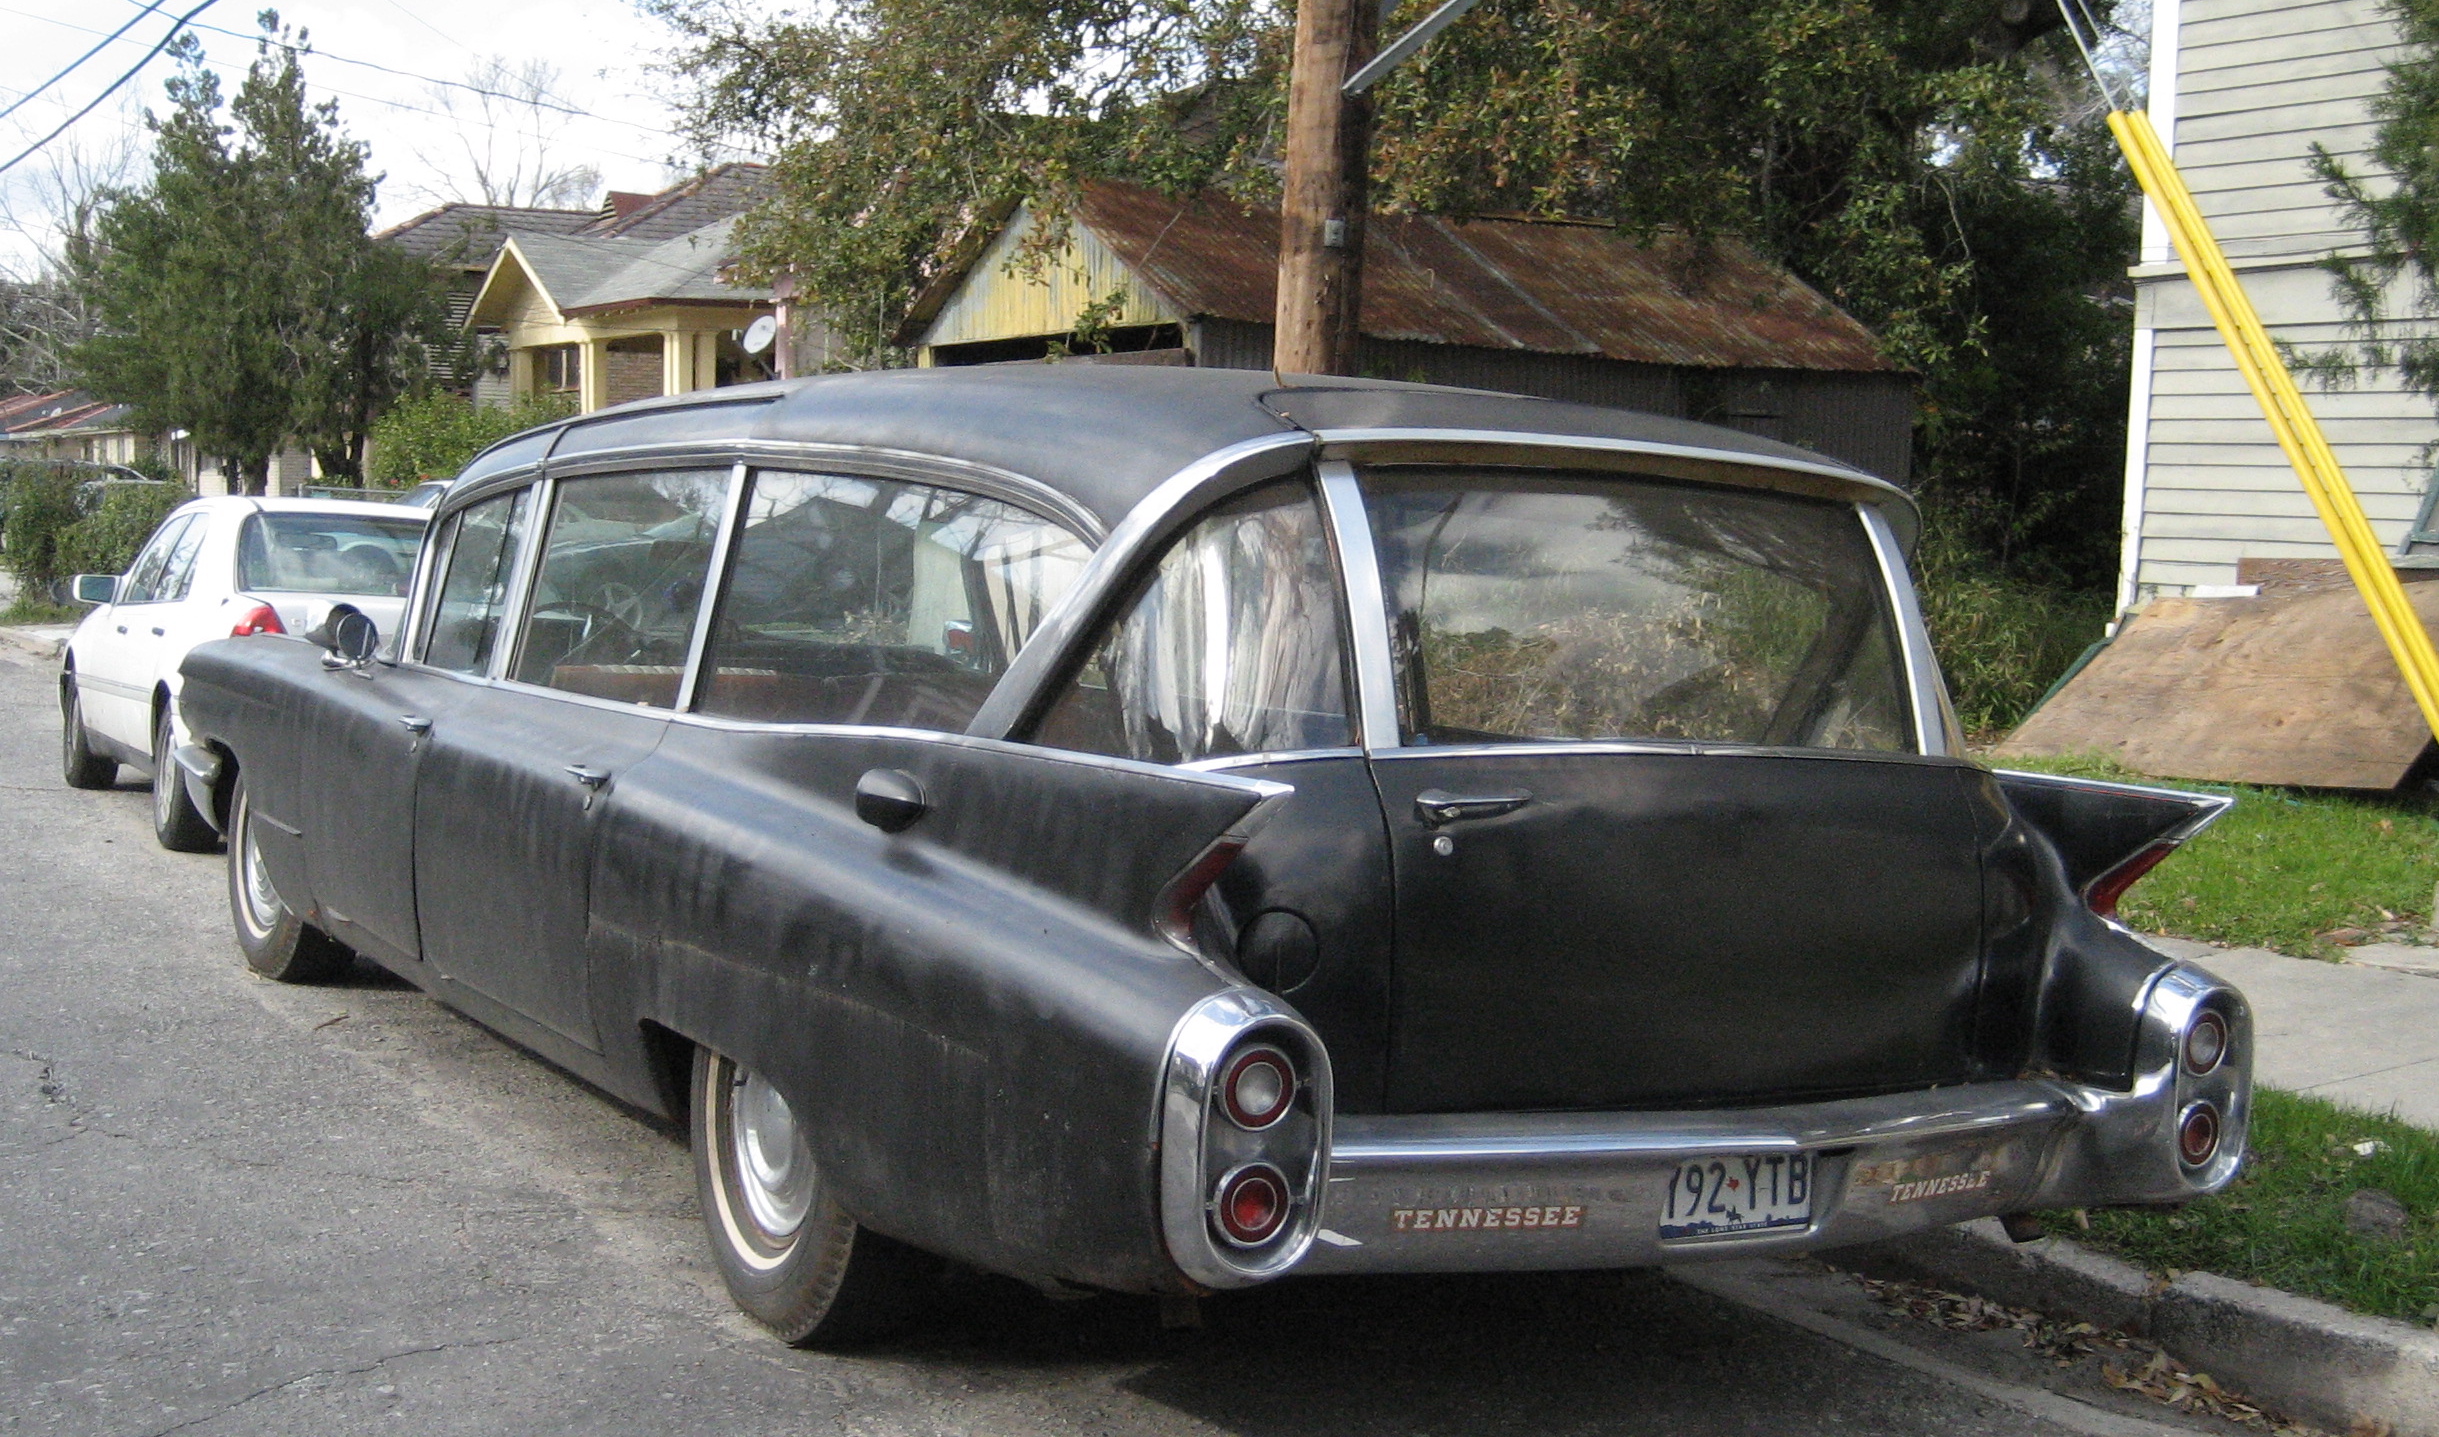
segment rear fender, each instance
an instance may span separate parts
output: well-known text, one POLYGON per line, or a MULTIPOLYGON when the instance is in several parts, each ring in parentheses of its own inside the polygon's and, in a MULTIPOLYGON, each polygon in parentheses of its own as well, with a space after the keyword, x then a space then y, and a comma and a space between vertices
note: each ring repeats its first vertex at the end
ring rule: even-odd
POLYGON ((1994 776, 2015 813, 2049 840, 2057 852, 2067 883, 2093 912, 2113 918, 2117 899, 2136 880, 2190 838, 2207 828, 2235 804, 2232 797, 2045 774, 1998 770, 1994 776))

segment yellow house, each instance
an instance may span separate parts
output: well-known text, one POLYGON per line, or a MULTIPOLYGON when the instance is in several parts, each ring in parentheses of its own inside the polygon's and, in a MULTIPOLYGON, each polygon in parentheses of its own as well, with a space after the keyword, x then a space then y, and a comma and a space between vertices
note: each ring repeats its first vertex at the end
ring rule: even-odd
POLYGON ((744 332, 776 308, 769 287, 733 285, 723 278, 733 216, 672 237, 512 234, 506 239, 484 278, 466 320, 469 327, 503 332, 513 395, 562 394, 575 398, 581 412, 633 400, 774 377, 773 348, 747 352, 744 332))

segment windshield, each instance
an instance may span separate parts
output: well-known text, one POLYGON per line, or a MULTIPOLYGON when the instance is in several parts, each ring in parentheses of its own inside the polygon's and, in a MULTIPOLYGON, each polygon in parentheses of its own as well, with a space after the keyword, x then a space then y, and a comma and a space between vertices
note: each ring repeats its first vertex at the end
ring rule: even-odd
POLYGON ((395 597, 404 595, 426 527, 424 515, 401 519, 306 512, 283 512, 251 515, 240 533, 236 584, 240 590, 395 597))
POLYGON ((1795 496, 1623 476, 1416 467, 1369 469, 1362 477, 1387 602, 1405 742, 1431 744, 1541 740, 1656 739, 1890 751, 1911 750, 1899 650, 1877 558, 1855 506, 1795 496))

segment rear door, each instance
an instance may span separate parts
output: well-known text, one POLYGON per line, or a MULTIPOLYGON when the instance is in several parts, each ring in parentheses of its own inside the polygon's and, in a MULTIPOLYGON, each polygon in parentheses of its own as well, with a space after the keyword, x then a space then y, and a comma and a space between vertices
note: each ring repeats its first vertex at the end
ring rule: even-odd
POLYGON ((1401 742, 1372 754, 1397 889, 1389 1106, 1405 1112, 1700 1105, 1912 1087, 1966 1076, 1980 967, 1980 881, 1973 819, 1957 762, 1918 755, 1895 620, 1868 529, 1852 504, 1658 479, 1415 467, 1362 475, 1388 621, 1401 742))
POLYGON ((586 944, 595 845, 619 798, 619 779, 657 747, 680 691, 732 475, 726 469, 651 469, 562 480, 552 485, 542 540, 496 681, 468 689, 433 725, 417 765, 414 836, 417 912, 425 955, 445 976, 586 1048, 597 1051, 586 944))

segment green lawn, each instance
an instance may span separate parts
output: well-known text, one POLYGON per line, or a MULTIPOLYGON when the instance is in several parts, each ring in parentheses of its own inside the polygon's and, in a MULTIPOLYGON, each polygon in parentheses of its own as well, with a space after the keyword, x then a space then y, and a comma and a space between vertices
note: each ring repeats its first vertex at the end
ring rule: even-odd
POLYGON ((2417 936, 2431 921, 2434 884, 2439 884, 2439 818, 2427 805, 2402 798, 2337 796, 2325 792, 2143 779, 2099 758, 2010 761, 2016 767, 2231 794, 2237 807, 2139 882, 2120 904, 2123 921, 2139 929, 2234 945, 2267 947, 2292 954, 2333 957, 2342 950, 2321 935, 2351 927, 2375 933, 2402 925, 2404 937, 2417 936))
POLYGON ((2239 1179, 2224 1193, 2175 1212, 2093 1212, 2085 1232, 2072 1214, 2048 1214, 2051 1226, 2163 1275, 2198 1269, 2312 1296, 2362 1312, 2428 1324, 2439 1315, 2439 1134, 2284 1091, 2258 1089, 2251 1131, 2252 1152, 2239 1179), (2403 1239, 2357 1235, 2343 1221, 2347 1197, 2363 1189, 2383 1190, 2400 1200, 2412 1215, 2403 1239), (2377 1145, 2368 1156, 2357 1151, 2363 1144, 2377 1145))

